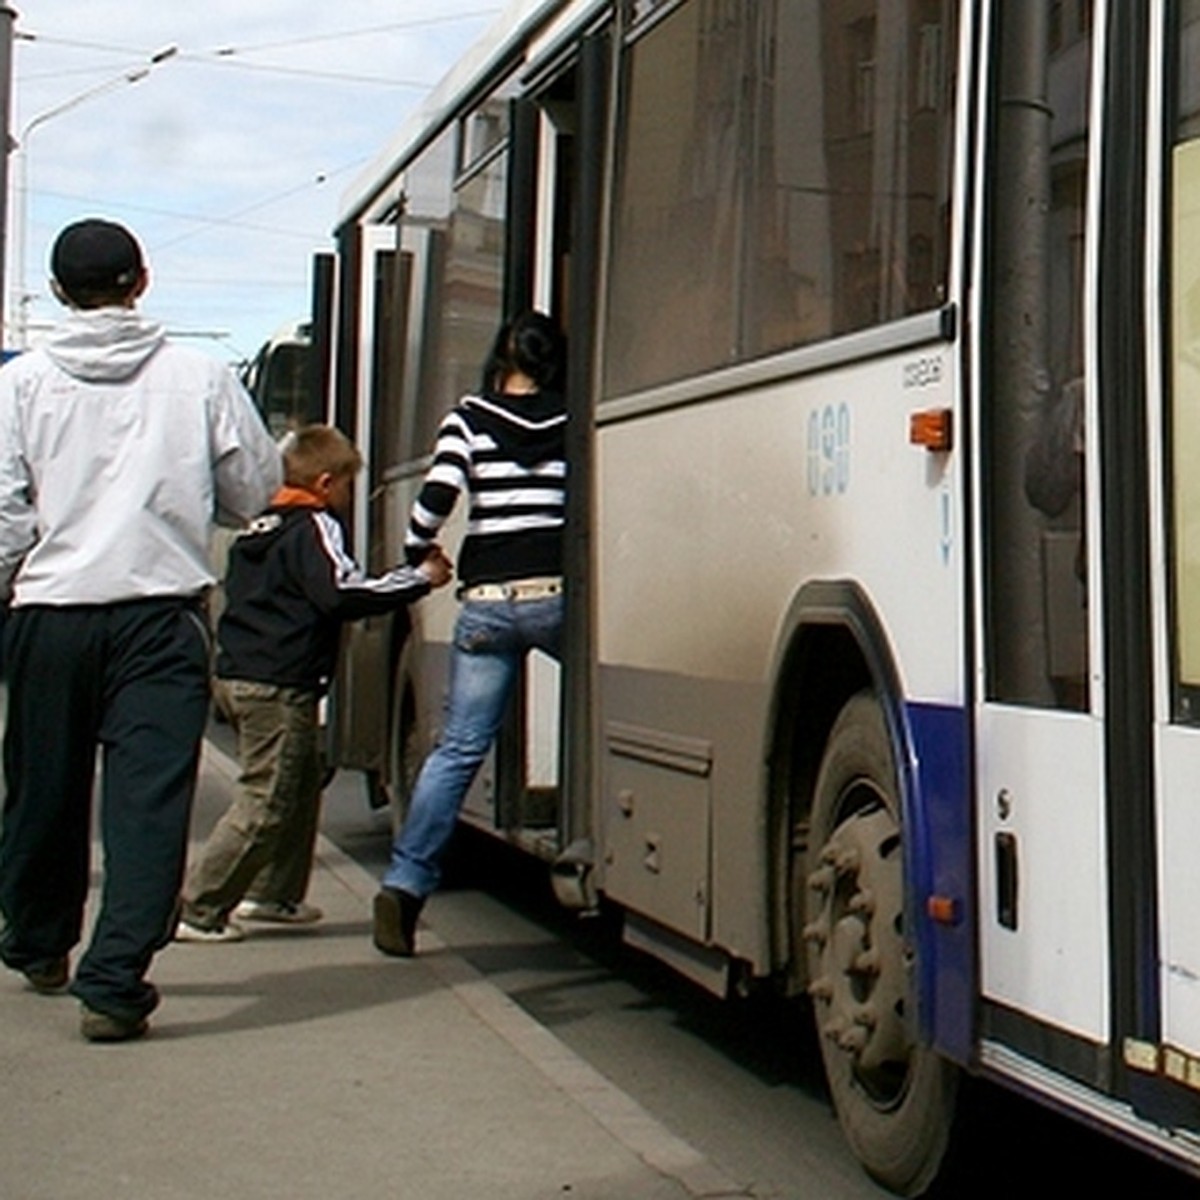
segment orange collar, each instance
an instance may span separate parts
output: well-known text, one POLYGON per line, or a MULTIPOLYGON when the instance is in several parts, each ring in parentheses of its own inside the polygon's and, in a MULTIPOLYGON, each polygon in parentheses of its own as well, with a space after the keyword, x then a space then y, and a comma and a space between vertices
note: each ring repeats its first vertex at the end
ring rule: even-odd
POLYGON ((270 503, 271 508, 291 508, 296 507, 322 509, 327 507, 324 501, 314 493, 303 486, 284 484, 275 494, 270 503))

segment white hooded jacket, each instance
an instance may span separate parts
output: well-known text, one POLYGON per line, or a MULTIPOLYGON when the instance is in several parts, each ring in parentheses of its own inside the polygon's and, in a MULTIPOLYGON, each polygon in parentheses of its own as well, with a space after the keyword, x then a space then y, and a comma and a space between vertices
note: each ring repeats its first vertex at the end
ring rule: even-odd
POLYGON ((158 596, 192 596, 214 582, 208 559, 208 540, 215 515, 240 524, 262 512, 282 480, 281 457, 245 391, 227 368, 198 351, 166 341, 162 328, 130 308, 72 311, 42 347, 14 359, 0 371, 0 599, 11 593, 13 606, 95 604, 158 596))

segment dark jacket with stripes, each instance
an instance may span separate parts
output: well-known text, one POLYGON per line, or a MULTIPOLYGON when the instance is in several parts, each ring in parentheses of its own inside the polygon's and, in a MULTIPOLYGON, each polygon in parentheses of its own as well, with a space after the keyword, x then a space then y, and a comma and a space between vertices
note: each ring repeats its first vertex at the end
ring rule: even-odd
POLYGON ((434 460, 413 507, 406 537, 406 550, 410 563, 423 559, 462 492, 468 492, 470 503, 466 536, 457 561, 457 576, 462 586, 561 574, 566 475, 565 440, 566 414, 562 395, 545 392, 528 395, 499 395, 467 396, 443 419, 436 440, 434 460))
POLYGON ((342 622, 393 610, 425 596, 431 587, 424 573, 403 565, 381 576, 369 578, 345 551, 342 526, 328 510, 302 503, 279 503, 279 496, 270 508, 237 537, 231 548, 225 586, 226 604, 218 625, 217 675, 321 692, 325 691, 335 669, 342 622))

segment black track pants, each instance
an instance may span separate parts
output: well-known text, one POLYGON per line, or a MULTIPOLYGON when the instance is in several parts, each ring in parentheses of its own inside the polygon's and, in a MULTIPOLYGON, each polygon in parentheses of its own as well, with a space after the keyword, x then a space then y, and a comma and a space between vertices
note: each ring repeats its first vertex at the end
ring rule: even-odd
POLYGON ((104 854, 103 895, 90 945, 75 974, 72 991, 91 1007, 121 1017, 142 1017, 156 1006, 158 994, 144 979, 152 957, 171 937, 184 863, 200 743, 208 710, 208 640, 199 605, 188 600, 153 599, 106 606, 17 608, 11 614, 4 634, 9 691, 4 763, 7 792, 0 835, 0 959, 18 969, 65 955, 80 939, 88 890, 91 804, 97 747, 101 750, 101 830, 104 854))

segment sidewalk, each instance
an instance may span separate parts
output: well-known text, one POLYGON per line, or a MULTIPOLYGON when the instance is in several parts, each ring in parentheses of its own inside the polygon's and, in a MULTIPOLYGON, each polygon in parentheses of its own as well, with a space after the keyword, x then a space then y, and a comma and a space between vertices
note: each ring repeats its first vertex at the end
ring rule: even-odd
MULTIPOLYGON (((377 1195, 413 1200, 682 1200, 747 1194, 554 1038, 438 939, 435 926, 421 926, 418 958, 398 961, 380 956, 369 943, 369 912, 376 881, 324 840, 309 897, 326 912, 324 921, 309 930, 255 926, 242 944, 169 946, 156 960, 151 975, 164 994, 147 1039, 129 1044, 91 1045, 78 1036, 78 1004, 68 996, 38 996, 17 973, 0 972, 0 1065, 6 1102, 0 1128, 0 1196, 5 1200, 326 1200, 377 1195)), ((207 749, 201 776, 202 802, 218 803, 230 784, 232 765, 219 751, 207 749)))

